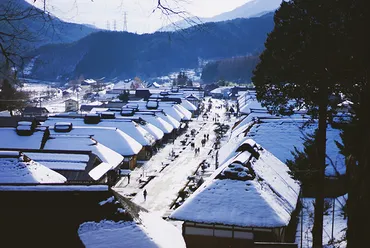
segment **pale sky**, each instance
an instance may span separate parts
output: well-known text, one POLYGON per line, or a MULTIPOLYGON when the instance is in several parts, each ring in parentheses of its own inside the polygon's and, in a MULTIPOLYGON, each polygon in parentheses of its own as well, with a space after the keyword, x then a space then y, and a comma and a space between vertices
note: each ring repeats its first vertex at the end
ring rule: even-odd
MULTIPOLYGON (((167 25, 172 21, 178 20, 179 16, 172 16, 169 18, 162 14, 158 10, 153 13, 153 9, 155 9, 157 0, 46 0, 47 4, 47 10, 63 20, 70 22, 92 24, 100 28, 106 28, 109 21, 110 30, 113 30, 114 20, 116 20, 116 26, 117 30, 122 30, 124 21, 124 12, 127 12, 128 32, 146 33, 155 31, 162 27, 167 25)), ((186 11, 188 17, 192 15, 203 17, 211 17, 224 12, 230 11, 250 1, 251 0, 162 0, 162 2, 173 9, 177 10, 186 11)), ((34 0, 25 0, 31 4, 34 0)), ((41 0, 35 1, 41 3, 41 0)))

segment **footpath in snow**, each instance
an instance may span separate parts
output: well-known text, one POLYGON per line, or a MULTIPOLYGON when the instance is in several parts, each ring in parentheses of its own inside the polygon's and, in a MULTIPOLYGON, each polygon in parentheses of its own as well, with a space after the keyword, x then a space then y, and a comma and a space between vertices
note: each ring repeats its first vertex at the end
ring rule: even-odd
POLYGON ((128 183, 128 179, 124 178, 115 186, 115 190, 123 196, 131 198, 133 202, 161 216, 164 216, 177 196, 179 191, 185 186, 188 181, 188 177, 194 174, 202 161, 212 159, 214 152, 213 146, 215 139, 215 134, 213 131, 215 127, 213 117, 220 116, 219 120, 222 124, 225 110, 225 108, 215 108, 221 105, 222 101, 213 99, 213 106, 211 110, 208 114, 208 120, 204 120, 200 117, 190 122, 187 132, 178 137, 173 144, 168 144, 156 154, 140 168, 137 168, 131 172, 130 183, 128 183), (194 150, 189 143, 192 138, 196 148, 200 148, 200 152, 196 155, 194 150), (201 141, 208 133, 209 139, 203 148, 201 141), (185 139, 188 134, 188 145, 184 146, 180 142, 185 139), (190 135, 191 129, 195 129, 197 133, 194 137, 190 135), (148 194, 145 202, 143 194, 144 188, 148 194), (151 180, 143 187, 142 181, 151 180), (174 157, 169 155, 174 152, 174 157))

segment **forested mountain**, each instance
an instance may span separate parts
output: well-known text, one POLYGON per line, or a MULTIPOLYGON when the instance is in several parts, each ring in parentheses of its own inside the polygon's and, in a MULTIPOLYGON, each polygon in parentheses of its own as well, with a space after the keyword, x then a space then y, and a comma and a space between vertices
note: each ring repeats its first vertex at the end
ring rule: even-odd
POLYGON ((42 47, 29 55, 35 58, 31 76, 39 78, 52 80, 69 78, 83 75, 87 77, 119 77, 124 78, 138 76, 144 78, 162 75, 183 68, 197 68, 199 59, 218 59, 236 56, 243 56, 256 53, 261 51, 268 32, 273 29, 273 14, 270 13, 257 18, 241 19, 216 23, 208 23, 186 29, 187 30, 169 33, 165 32, 139 35, 125 32, 100 32, 94 33, 76 42, 69 44, 50 45, 42 47))
POLYGON ((96 28, 90 26, 65 22, 47 13, 45 13, 23 0, 0 0, 0 15, 2 20, 0 24, 2 35, 4 33, 4 37, 3 42, 6 43, 8 36, 5 36, 5 34, 21 36, 23 37, 16 37, 23 42, 18 46, 30 48, 39 47, 46 44, 53 43, 64 43, 76 41, 97 30, 96 28))
POLYGON ((252 0, 233 10, 208 18, 202 17, 195 17, 197 16, 190 17, 185 20, 182 20, 166 26, 160 29, 159 31, 172 31, 190 27, 196 24, 211 22, 217 22, 230 20, 240 18, 247 18, 258 17, 270 12, 275 11, 281 4, 282 0, 252 0))
POLYGON ((241 57, 237 57, 231 58, 210 62, 203 67, 202 73, 202 77, 203 82, 208 83, 216 82, 222 80, 240 83, 250 83, 253 75, 253 71, 255 67, 259 61, 259 56, 243 56, 241 57))

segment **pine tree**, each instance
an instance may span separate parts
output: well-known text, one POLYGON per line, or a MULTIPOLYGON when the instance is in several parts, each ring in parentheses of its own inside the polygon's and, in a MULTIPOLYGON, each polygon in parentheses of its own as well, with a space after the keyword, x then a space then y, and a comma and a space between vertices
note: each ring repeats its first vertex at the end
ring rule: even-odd
POLYGON ((314 134, 310 134, 306 135, 303 139, 303 150, 299 150, 296 146, 292 152, 293 158, 292 160, 287 160, 286 163, 289 168, 291 172, 290 173, 293 178, 301 182, 302 190, 304 192, 315 190, 315 187, 317 178, 315 177, 317 168, 316 169, 317 159, 317 154, 316 150, 317 142, 317 130, 314 134))

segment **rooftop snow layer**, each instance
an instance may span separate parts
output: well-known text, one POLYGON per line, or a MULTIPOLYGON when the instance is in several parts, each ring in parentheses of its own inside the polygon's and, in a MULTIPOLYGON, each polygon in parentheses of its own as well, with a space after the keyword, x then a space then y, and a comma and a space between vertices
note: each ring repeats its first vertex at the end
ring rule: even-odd
POLYGON ((191 121, 192 114, 191 112, 181 105, 179 104, 175 104, 177 105, 172 106, 184 115, 183 120, 189 121, 190 119, 191 121))
POLYGON ((160 117, 158 116, 154 116, 142 114, 135 114, 135 116, 140 117, 147 122, 151 123, 153 125, 161 130, 164 134, 168 134, 172 132, 173 130, 173 129, 172 125, 165 121, 160 117))
POLYGON ((197 109, 197 107, 193 104, 187 100, 182 99, 181 106, 182 106, 186 109, 190 111, 196 111, 197 109))
MULTIPOLYGON (((238 153, 222 166, 192 195, 187 199, 183 205, 173 212, 170 218, 180 220, 211 224, 219 224, 243 227, 255 227, 270 228, 286 226, 289 224, 292 213, 296 207, 299 193, 299 184, 289 177, 287 166, 267 151, 259 149, 258 151, 260 155, 259 159, 250 158, 251 167, 256 175, 254 179, 245 181, 226 178, 222 179, 216 178, 235 161, 245 161, 250 152, 242 152, 238 153)), ((253 141, 247 139, 247 143, 253 144, 253 141)))
POLYGON ((13 183, 17 184, 30 183, 62 183, 66 182, 66 178, 59 174, 36 162, 32 161, 26 162, 22 161, 18 158, 0 158, 0 183, 13 183))
MULTIPOLYGON (((317 127, 317 124, 313 124, 302 127, 306 120, 283 119, 279 120, 264 120, 260 123, 252 127, 248 135, 250 137, 267 149, 278 158, 284 162, 289 159, 293 159, 293 155, 291 153, 295 147, 302 151, 303 147, 303 138, 305 134, 312 134, 317 127)), ((334 129, 330 126, 327 127, 327 156, 330 158, 327 158, 327 165, 325 172, 327 176, 336 176, 338 171, 339 174, 345 174, 346 169, 344 156, 339 153, 339 150, 335 143, 335 140, 341 141, 340 134, 340 130, 334 129)))
MULTIPOLYGON (((106 127, 117 128, 127 135, 134 139, 143 146, 151 146, 155 143, 155 138, 147 131, 138 124, 134 123, 133 121, 116 119, 109 120, 102 120, 97 124, 85 124, 83 119, 79 118, 73 119, 72 118, 67 120, 74 125, 72 126, 91 127, 106 127)), ((44 123, 44 125, 53 126, 55 122, 56 122, 61 118, 48 118, 44 123)))
POLYGON ((49 136, 52 138, 47 141, 45 145, 45 149, 65 150, 80 151, 90 151, 95 154, 104 162, 116 167, 122 162, 123 158, 120 154, 99 143, 97 143, 89 138, 85 137, 68 135, 55 135, 49 136))
POLYGON ((91 247, 98 248, 107 246, 107 242, 109 243, 109 247, 127 247, 144 248, 151 247, 155 248, 159 247, 164 248, 185 248, 186 246, 181 234, 175 227, 161 218, 149 213, 139 212, 141 224, 132 221, 124 222, 102 221, 98 223, 94 222, 86 222, 81 225, 78 231, 79 236, 84 244, 87 248, 91 247))
MULTIPOLYGON (((71 131, 63 134, 63 136, 91 136, 95 140, 120 154, 124 156, 132 156, 138 154, 142 148, 142 145, 140 144, 134 139, 125 133, 118 129, 111 127, 99 127, 89 125, 91 126, 74 126, 71 131)), ((50 131, 51 135, 60 135, 61 133, 55 131, 51 127, 50 131)))
POLYGON ((31 136, 22 136, 18 135, 15 128, 0 128, 0 148, 22 149, 40 149, 41 145, 42 138, 44 133, 43 131, 38 131, 34 132, 31 136))
POLYGON ((179 122, 175 119, 171 117, 171 116, 161 112, 155 114, 160 117, 167 122, 172 125, 174 129, 179 129, 181 124, 180 122, 179 122))

